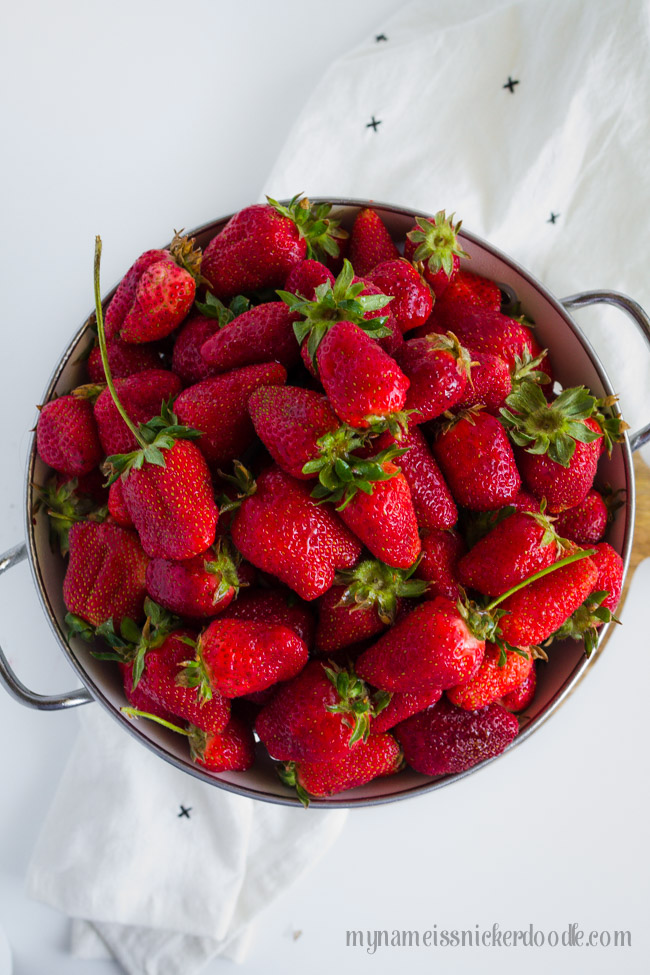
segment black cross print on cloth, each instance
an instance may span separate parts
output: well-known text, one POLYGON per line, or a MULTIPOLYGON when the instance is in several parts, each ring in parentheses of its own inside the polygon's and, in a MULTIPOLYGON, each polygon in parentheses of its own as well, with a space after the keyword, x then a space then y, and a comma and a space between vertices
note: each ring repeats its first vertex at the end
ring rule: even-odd
POLYGON ((501 87, 505 89, 509 89, 510 93, 514 93, 514 87, 520 83, 519 80, 514 80, 508 75, 508 81, 501 87))
POLYGON ((555 213, 551 211, 550 217, 549 218, 546 222, 553 224, 555 224, 560 215, 559 213, 555 213))
POLYGON ((180 807, 180 811, 178 814, 178 818, 186 818, 191 819, 190 814, 192 807, 184 807, 181 803, 180 807))
POLYGON ((374 132, 377 132, 377 127, 381 124, 382 124, 381 120, 376 120, 374 116, 374 114, 371 118, 371 122, 367 123, 366 127, 372 127, 374 132))
POLYGON ((375 42, 387 41, 388 39, 386 35, 382 33, 383 34, 376 35, 375 39, 377 41, 375 42))

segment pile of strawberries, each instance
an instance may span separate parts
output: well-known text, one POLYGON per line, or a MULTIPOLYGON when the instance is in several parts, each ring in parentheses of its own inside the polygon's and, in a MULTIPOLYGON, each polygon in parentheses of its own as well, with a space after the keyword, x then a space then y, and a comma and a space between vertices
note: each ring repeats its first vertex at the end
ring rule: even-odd
POLYGON ((536 663, 555 639, 583 639, 589 653, 621 596, 622 559, 602 538, 618 500, 602 486, 594 487, 600 455, 621 438, 624 425, 606 401, 580 387, 558 391, 548 353, 538 345, 532 323, 505 302, 497 284, 460 267, 459 225, 441 213, 415 222, 401 254, 376 211, 361 209, 349 234, 330 216, 330 207, 296 197, 287 206, 273 201, 239 211, 201 253, 192 241, 176 235, 169 249, 147 251, 129 269, 103 314, 99 286, 100 240, 95 255, 96 343, 87 361, 88 383, 41 406, 37 430, 38 454, 55 473, 39 493, 67 566, 63 589, 70 631, 92 642, 94 655, 118 663, 131 716, 144 715, 186 736, 194 762, 213 773, 251 768, 257 737, 305 803, 410 767, 429 776, 458 772, 501 752, 518 734, 518 717, 535 695, 536 663))

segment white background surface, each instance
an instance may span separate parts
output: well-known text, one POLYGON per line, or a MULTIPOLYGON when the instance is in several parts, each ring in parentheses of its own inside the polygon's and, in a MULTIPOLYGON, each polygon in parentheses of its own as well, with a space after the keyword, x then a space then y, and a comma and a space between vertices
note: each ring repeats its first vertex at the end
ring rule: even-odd
MULTIPOLYGON (((382 28, 381 19, 398 5, 380 0, 330 0, 328 5, 251 0, 246 4, 200 0, 185 7, 173 2, 38 2, 6 8, 0 46, 3 152, 1 159, 3 344, 0 359, 4 462, 0 468, 0 551, 22 539, 23 467, 34 410, 56 358, 92 306, 92 251, 95 232, 104 239, 103 280, 105 292, 141 251, 169 239, 173 227, 192 227, 255 199, 303 101, 332 59, 382 28)), ((416 972, 541 971, 646 972, 650 955, 647 937, 648 869, 645 691, 650 673, 641 622, 642 585, 650 585, 648 563, 635 605, 628 604, 624 624, 576 696, 524 747, 473 778, 419 800, 352 813, 343 837, 326 861, 266 913, 244 972, 258 975, 296 965, 304 969, 391 972, 400 964, 416 972), (589 949, 588 964, 575 954, 585 949, 434 949, 388 950, 371 955, 345 948, 345 929, 472 927, 497 921, 503 926, 623 928, 632 930, 632 950, 589 949)), ((21 886, 29 854, 77 729, 76 715, 31 713, 0 694, 0 920, 13 946, 16 975, 107 975, 118 970, 111 962, 79 962, 66 955, 67 924, 55 912, 26 900, 21 886)), ((25 682, 42 693, 69 689, 75 682, 53 643, 24 564, 0 580, 0 639, 25 682)), ((206 971, 216 973, 229 964, 216 961, 206 971)))

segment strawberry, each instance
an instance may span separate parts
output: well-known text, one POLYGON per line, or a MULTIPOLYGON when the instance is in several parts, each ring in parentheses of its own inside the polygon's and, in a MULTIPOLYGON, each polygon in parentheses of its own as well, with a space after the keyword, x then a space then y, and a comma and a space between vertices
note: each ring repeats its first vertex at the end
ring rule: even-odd
POLYGON ((460 534, 452 529, 444 530, 434 528, 423 533, 421 557, 415 575, 428 583, 427 599, 442 596, 456 600, 461 594, 458 576, 458 562, 466 550, 465 544, 460 534))
POLYGON ((480 511, 496 509, 510 502, 520 490, 521 482, 510 443, 500 423, 491 415, 474 408, 457 416, 441 431, 432 445, 432 450, 457 503, 471 509, 480 511))
POLYGON ((356 668, 358 675, 375 686, 387 691, 418 691, 429 688, 447 688, 468 680, 476 671, 484 655, 485 642, 472 634, 451 600, 438 597, 420 605, 398 620, 392 628, 358 658, 356 668))
MULTIPOLYGON (((304 473, 303 469, 308 462, 313 461, 321 455, 318 439, 341 428, 340 422, 329 405, 325 396, 312 390, 286 386, 259 386, 248 398, 248 409, 256 432, 277 464, 290 475, 299 479, 312 479, 318 472, 304 473)), ((349 439, 335 453, 347 454, 349 439)))
POLYGON ((515 355, 515 365, 509 367, 505 360, 493 354, 471 351, 472 366, 470 379, 458 404, 465 408, 477 405, 483 405, 486 411, 498 416, 505 405, 507 398, 525 382, 549 384, 549 376, 542 368, 546 354, 545 349, 534 359, 531 353, 525 351, 523 361, 515 355))
MULTIPOLYGON (((120 400, 133 423, 137 425, 146 423, 159 414, 163 403, 175 398, 181 390, 181 382, 171 371, 160 369, 142 371, 127 378, 115 380, 114 385, 120 400)), ((94 405, 94 414, 103 451, 108 455, 123 453, 134 450, 138 444, 134 435, 127 426, 116 405, 111 391, 107 388, 100 393, 94 405)))
POLYGON ((300 351, 293 332, 293 323, 297 317, 282 300, 254 306, 220 329, 208 339, 201 348, 201 356, 216 374, 248 365, 276 360, 289 370, 300 360, 300 351))
POLYGON ((316 503, 310 496, 308 487, 286 474, 280 468, 274 467, 263 472, 258 479, 255 493, 243 501, 235 516, 231 529, 233 542, 244 557, 263 571, 271 573, 307 600, 315 599, 332 585, 336 570, 352 566, 359 557, 361 546, 332 511, 316 503))
POLYGON ((320 285, 328 283, 334 288, 335 278, 331 271, 323 264, 314 260, 305 260, 299 264, 295 265, 289 273, 284 284, 284 290, 289 293, 300 296, 311 301, 316 300, 316 288, 320 285))
POLYGON ((380 633, 394 622, 405 597, 414 598, 426 591, 426 583, 411 579, 414 567, 407 571, 393 568, 377 560, 364 560, 353 569, 339 572, 335 578, 335 584, 319 599, 319 619, 316 634, 316 651, 323 654, 333 653, 344 647, 380 633))
POLYGON ((280 287, 294 266, 301 263, 306 257, 317 258, 324 254, 339 255, 338 241, 347 235, 328 215, 331 208, 326 205, 311 207, 308 200, 296 196, 285 206, 267 197, 269 205, 256 205, 248 207, 234 215, 221 232, 208 244, 203 255, 202 274, 209 281, 211 290, 215 296, 223 300, 241 292, 251 292, 265 288, 280 287))
POLYGON ((502 302, 502 295, 498 285, 489 279, 472 272, 460 269, 445 291, 436 307, 438 311, 440 305, 446 306, 452 302, 460 301, 474 305, 478 307, 493 311, 500 311, 502 302))
POLYGON ((303 761, 286 763, 278 772, 284 784, 294 788, 303 805, 308 806, 311 797, 323 797, 333 795, 362 785, 378 777, 397 773, 403 767, 403 757, 399 745, 390 734, 376 734, 369 737, 367 741, 362 741, 343 758, 323 762, 303 761))
POLYGON ((469 681, 446 691, 447 696, 453 704, 465 710, 472 711, 479 710, 518 688, 528 677, 533 667, 533 658, 529 652, 520 653, 502 650, 494 644, 487 644, 484 657, 478 670, 469 681))
POLYGON ((203 630, 196 647, 196 659, 186 667, 183 677, 188 686, 198 686, 203 699, 216 691, 229 699, 258 691, 295 677, 307 663, 308 655, 307 647, 294 630, 279 624, 246 620, 216 618, 203 630))
POLYGON ((405 404, 409 381, 397 365, 359 326, 349 322, 339 322, 329 330, 318 347, 316 358, 320 378, 331 405, 340 419, 354 427, 367 428, 377 420, 385 420, 402 410, 405 404))
POLYGON ((350 260, 358 276, 363 277, 380 263, 398 258, 399 254, 389 232, 376 212, 369 208, 360 209, 354 221, 350 237, 350 260))
POLYGON ((122 677, 125 696, 130 706, 139 710, 149 712, 156 716, 168 721, 174 721, 175 715, 159 704, 157 700, 149 695, 142 685, 133 686, 133 671, 134 665, 133 661, 127 663, 119 661, 118 664, 122 677))
POLYGON ((570 539, 579 545, 588 546, 600 541, 604 534, 609 520, 609 511, 606 503, 601 494, 592 487, 582 501, 570 508, 566 509, 557 516, 554 526, 559 535, 570 539))
POLYGON ((292 629, 309 648, 313 645, 315 624, 313 616, 306 604, 300 601, 292 591, 278 588, 272 589, 247 589, 240 592, 236 600, 232 602, 220 616, 223 619, 234 619, 279 624, 292 629))
POLYGON ((174 405, 176 414, 181 423, 201 431, 203 435, 198 442, 199 448, 210 465, 216 468, 239 455, 254 441, 254 428, 247 409, 248 398, 257 387, 271 385, 283 385, 286 380, 286 370, 278 363, 269 363, 246 366, 205 380, 185 389, 178 397, 174 405))
POLYGON ((439 687, 409 692, 393 692, 387 705, 383 707, 372 721, 371 728, 371 736, 385 732, 409 717, 435 704, 440 698, 443 692, 439 687))
POLYGON ((86 398, 72 394, 68 394, 52 400, 41 407, 36 429, 37 448, 38 454, 45 464, 62 473, 71 477, 87 474, 101 462, 103 453, 91 404, 86 398))
POLYGON ((374 711, 366 685, 350 671, 334 667, 328 667, 318 661, 310 661, 299 675, 279 688, 275 696, 260 711, 255 722, 254 730, 273 758, 282 761, 329 761, 344 757, 362 739, 367 737, 374 711))
POLYGON ((514 512, 501 521, 462 557, 458 564, 458 577, 463 586, 474 589, 485 595, 496 596, 509 589, 539 570, 553 563, 563 552, 562 542, 545 512, 544 502, 538 511, 514 512))
POLYGON ((560 640, 568 637, 584 643, 585 653, 588 658, 598 644, 598 630, 604 623, 619 622, 614 613, 621 594, 624 570, 624 563, 619 554, 606 542, 596 545, 590 560, 596 568, 597 576, 590 592, 582 604, 573 611, 571 615, 552 635, 553 640, 560 640))
POLYGON ((91 493, 82 492, 83 483, 78 478, 64 479, 53 476, 43 488, 35 485, 36 493, 35 512, 44 508, 48 517, 51 548, 58 548, 62 556, 67 555, 69 550, 69 532, 73 524, 84 521, 103 522, 108 514, 104 496, 91 493))
POLYGON ((411 414, 409 420, 410 424, 422 423, 437 417, 454 406, 463 397, 471 367, 471 356, 460 344, 454 334, 450 332, 447 336, 431 335, 424 338, 407 340, 398 356, 399 365, 410 382, 405 407, 411 414))
POLYGON ((421 326, 428 320, 434 305, 430 287, 414 267, 406 260, 400 258, 385 261, 379 264, 366 276, 366 280, 376 286, 381 294, 393 297, 389 307, 402 333, 421 326))
POLYGON ((533 357, 538 356, 541 350, 528 328, 519 321, 495 311, 491 311, 461 302, 453 302, 440 308, 436 305, 428 322, 416 334, 416 338, 434 333, 445 334, 451 330, 463 345, 475 352, 482 352, 497 356, 504 360, 510 368, 516 367, 516 359, 523 361, 527 355, 533 357))
POLYGON ((520 490, 508 503, 500 508, 491 511, 475 512, 464 511, 463 526, 463 534, 468 547, 472 547, 501 521, 509 516, 514 511, 525 511, 540 512, 540 501, 535 496, 524 490, 520 490))
MULTIPOLYGON (((108 357, 112 375, 115 378, 122 379, 141 372, 158 369, 161 364, 160 356, 157 351, 149 346, 134 346, 117 339, 108 344, 108 357)), ((91 383, 98 384, 105 382, 105 374, 101 359, 101 351, 98 345, 91 350, 87 363, 89 380, 91 383)))
POLYGON ((172 612, 195 619, 217 615, 229 605, 238 593, 240 584, 236 566, 225 542, 221 538, 214 549, 186 560, 176 561, 159 558, 152 559, 147 566, 146 581, 148 593, 153 600, 172 612))
POLYGON ((113 297, 107 307, 105 317, 105 325, 106 337, 111 342, 117 338, 125 318, 134 301, 138 282, 147 269, 156 264, 169 260, 169 253, 163 250, 149 250, 141 255, 130 268, 118 286, 113 297))
POLYGON ((409 487, 418 525, 422 529, 450 528, 456 523, 458 515, 456 505, 438 465, 432 455, 426 440, 417 426, 412 426, 398 441, 388 430, 374 441, 374 447, 380 451, 396 446, 405 452, 399 456, 399 465, 409 487))
POLYGON ((94 626, 99 626, 111 617, 118 623, 123 617, 142 618, 144 600, 146 595, 145 574, 148 560, 135 534, 114 524, 85 521, 73 524, 69 531, 69 561, 63 585, 63 599, 68 612, 94 626))
POLYGON ((406 236, 404 257, 414 263, 421 263, 423 275, 431 287, 436 297, 440 296, 458 273, 460 265, 460 257, 469 257, 459 244, 458 237, 462 221, 453 222, 454 216, 446 217, 445 211, 440 211, 432 218, 416 217, 416 224, 406 236))
POLYGON ((227 307, 208 291, 204 302, 196 301, 195 306, 201 313, 190 316, 175 337, 172 356, 172 369, 180 378, 184 386, 189 386, 213 375, 218 371, 207 364, 201 354, 201 349, 206 341, 221 329, 250 308, 250 300, 240 295, 234 297, 227 307))
POLYGON ((226 771, 246 771, 255 763, 255 744, 252 732, 246 723, 237 717, 232 717, 221 732, 205 731, 189 722, 187 728, 182 728, 154 712, 134 707, 121 708, 122 713, 131 718, 146 718, 188 738, 191 758, 194 763, 212 773, 220 773, 226 771))
POLYGON ((134 528, 133 521, 126 506, 124 499, 121 479, 117 479, 110 484, 108 502, 108 510, 111 517, 118 525, 127 528, 134 528))
POLYGON ((595 587, 599 591, 605 591, 609 594, 602 602, 603 606, 613 612, 616 610, 621 595, 624 571, 624 564, 621 557, 610 544, 603 542, 594 546, 595 554, 591 556, 591 561, 597 566, 598 576, 595 587))
POLYGON ((520 685, 500 699, 499 703, 508 710, 517 713, 523 712, 532 702, 534 698, 536 690, 536 675, 535 662, 534 662, 528 675, 520 685))
POLYGON ((394 733, 403 748, 405 760, 415 771, 432 776, 462 772, 483 761, 497 756, 513 741, 519 730, 517 718, 495 702, 478 712, 465 711, 456 707, 444 697, 435 706, 419 713, 403 722, 394 729, 394 733))

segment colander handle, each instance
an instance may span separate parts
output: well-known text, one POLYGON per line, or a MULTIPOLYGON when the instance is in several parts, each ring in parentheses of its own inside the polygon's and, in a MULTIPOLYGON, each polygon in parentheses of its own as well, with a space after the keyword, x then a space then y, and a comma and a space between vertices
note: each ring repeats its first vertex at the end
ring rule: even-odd
MULTIPOLYGON (((650 346, 650 318, 638 302, 622 293, 613 291, 599 290, 579 293, 563 298, 561 304, 568 309, 584 307, 596 304, 607 304, 612 305, 624 311, 635 323, 650 346)), ((650 441, 650 423, 628 436, 631 450, 635 451, 650 441)))
MULTIPOLYGON (((19 679, 11 667, 0 646, 0 682, 4 684, 10 695, 23 705, 40 710, 60 710, 92 702, 93 697, 84 687, 65 694, 52 696, 38 694, 28 689, 19 679)), ((27 552, 25 544, 21 544, 11 549, 0 556, 0 575, 26 559, 27 552)))

